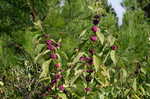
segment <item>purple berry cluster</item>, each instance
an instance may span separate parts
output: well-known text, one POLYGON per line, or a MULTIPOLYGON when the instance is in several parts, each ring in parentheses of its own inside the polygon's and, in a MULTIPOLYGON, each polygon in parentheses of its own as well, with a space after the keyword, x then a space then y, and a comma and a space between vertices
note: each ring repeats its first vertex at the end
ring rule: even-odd
POLYGON ((99 23, 100 15, 95 15, 93 20, 93 24, 96 25, 100 24, 99 23))
POLYGON ((51 40, 47 40, 46 42, 47 46, 48 49, 52 51, 53 51, 60 47, 61 46, 60 43, 55 43, 51 40))

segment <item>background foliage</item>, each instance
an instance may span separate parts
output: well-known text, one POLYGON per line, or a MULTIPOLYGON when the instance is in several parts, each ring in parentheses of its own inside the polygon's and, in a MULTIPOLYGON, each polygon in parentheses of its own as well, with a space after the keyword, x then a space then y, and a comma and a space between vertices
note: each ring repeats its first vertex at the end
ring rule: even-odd
POLYGON ((127 9, 124 17, 122 26, 118 27, 116 16, 110 6, 108 6, 106 0, 64 0, 64 5, 61 5, 63 0, 1 0, 0 3, 0 60, 0 97, 3 99, 51 99, 55 98, 62 99, 110 99, 114 98, 125 99, 149 99, 150 95, 150 71, 149 67, 150 63, 150 57, 149 52, 150 48, 149 35, 150 30, 149 15, 150 0, 125 0, 123 4, 127 9), (93 17, 97 14, 101 16, 99 24, 97 25, 101 30, 95 33, 91 31, 93 17), (56 43, 61 43, 61 46, 54 51, 47 50, 46 40, 51 40, 56 43), (79 58, 83 56, 92 58, 93 62, 91 66, 87 65, 88 62, 82 61, 79 58), (53 86, 52 82, 57 74, 64 76, 53 86), (93 42, 89 39, 92 35, 96 35, 99 41, 93 42), (58 55, 58 59, 56 60, 50 59, 50 54, 54 53, 58 55), (89 54, 88 49, 93 49, 97 52, 93 55, 89 54), (115 51, 111 49, 112 44, 119 48, 115 51), (59 69, 54 66, 59 63, 62 65, 59 69), (65 90, 58 87, 63 84, 65 90), (93 70, 93 72, 85 72, 88 70, 93 70), (88 92, 84 88, 90 88, 88 92))

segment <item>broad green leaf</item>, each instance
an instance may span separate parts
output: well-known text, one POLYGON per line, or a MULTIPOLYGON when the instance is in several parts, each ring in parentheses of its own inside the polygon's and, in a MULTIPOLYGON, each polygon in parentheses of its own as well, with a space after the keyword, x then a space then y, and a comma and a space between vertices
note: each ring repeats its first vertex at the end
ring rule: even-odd
POLYGON ((105 38, 103 34, 99 32, 96 32, 96 34, 100 41, 102 45, 103 45, 105 38))
POLYGON ((93 55, 93 63, 95 67, 96 72, 97 72, 102 64, 102 63, 99 57, 95 55, 93 55))
POLYGON ((117 62, 115 54, 115 51, 112 50, 110 53, 111 60, 112 60, 115 65, 116 65, 117 62))
POLYGON ((51 59, 47 61, 45 61, 42 65, 42 73, 40 74, 40 78, 45 77, 46 77, 49 72, 49 67, 51 60, 51 59))
POLYGON ((62 98, 60 99, 68 99, 65 93, 59 93, 58 96, 62 98))
POLYGON ((137 90, 137 86, 136 77, 133 82, 132 88, 133 88, 135 92, 137 90))

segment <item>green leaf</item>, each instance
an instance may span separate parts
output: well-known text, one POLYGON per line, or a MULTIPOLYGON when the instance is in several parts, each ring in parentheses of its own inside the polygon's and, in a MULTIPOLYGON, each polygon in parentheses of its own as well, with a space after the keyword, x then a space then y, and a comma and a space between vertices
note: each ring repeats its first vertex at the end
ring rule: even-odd
POLYGON ((132 88, 133 88, 135 92, 137 90, 137 86, 136 77, 133 82, 132 88))
POLYGON ((46 77, 49 72, 49 67, 51 60, 51 59, 47 61, 45 61, 42 65, 42 73, 40 74, 40 78, 46 77))
POLYGON ((111 35, 110 34, 107 38, 107 40, 110 46, 112 46, 114 44, 115 40, 115 38, 111 35))
POLYGON ((96 73, 99 69, 99 68, 102 64, 102 63, 99 57, 95 55, 93 55, 93 63, 95 67, 96 73))
POLYGON ((103 45, 105 38, 103 34, 99 32, 96 32, 96 34, 100 41, 102 45, 103 45))
POLYGON ((115 65, 116 65, 117 62, 115 54, 115 51, 112 50, 110 53, 111 60, 112 60, 115 65))

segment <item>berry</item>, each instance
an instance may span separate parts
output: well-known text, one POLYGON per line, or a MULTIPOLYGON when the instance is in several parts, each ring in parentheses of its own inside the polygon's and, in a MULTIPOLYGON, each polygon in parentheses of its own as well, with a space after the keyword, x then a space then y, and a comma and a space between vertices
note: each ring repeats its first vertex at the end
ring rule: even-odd
POLYGON ((90 40, 93 41, 97 41, 97 37, 98 36, 94 35, 90 37, 90 40))
POLYGON ((99 20, 93 20, 93 24, 96 25, 99 23, 99 20))
POLYGON ((85 91, 88 92, 92 90, 91 88, 85 88, 85 91))
POLYGON ((59 63, 57 64, 55 64, 56 69, 57 68, 61 67, 61 64, 59 63))
POLYGON ((66 88, 62 85, 58 87, 60 89, 58 90, 64 91, 65 89, 66 88))
POLYGON ((55 50, 55 47, 54 46, 50 44, 51 45, 47 45, 47 48, 50 50, 55 50))
POLYGON ((97 32, 99 28, 96 26, 94 26, 90 29, 94 32, 97 32))
POLYGON ((91 70, 87 70, 86 72, 91 73, 94 71, 90 69, 91 70))
POLYGON ((97 52, 93 49, 89 49, 89 53, 93 55, 94 54, 97 52))
POLYGON ((50 54, 50 58, 53 59, 57 59, 59 57, 55 54, 50 54))
POLYGON ((62 75, 60 74, 56 74, 55 77, 56 81, 57 80, 62 78, 62 75))
POLYGON ((57 83, 57 79, 55 79, 51 81, 52 86, 53 84, 57 83))
POLYGON ((99 19, 100 17, 100 15, 95 15, 94 17, 95 19, 99 19))
POLYGON ((111 47, 112 50, 117 50, 119 48, 115 45, 114 45, 112 46, 111 47))
POLYGON ((52 44, 53 41, 51 40, 47 40, 46 42, 48 45, 52 44))
POLYGON ((86 57, 82 56, 81 56, 79 60, 81 61, 85 61, 86 59, 86 57))
POLYGON ((48 93, 49 92, 53 90, 50 88, 47 89, 48 93))
POLYGON ((86 61, 90 62, 91 61, 93 60, 92 57, 86 57, 86 61))

